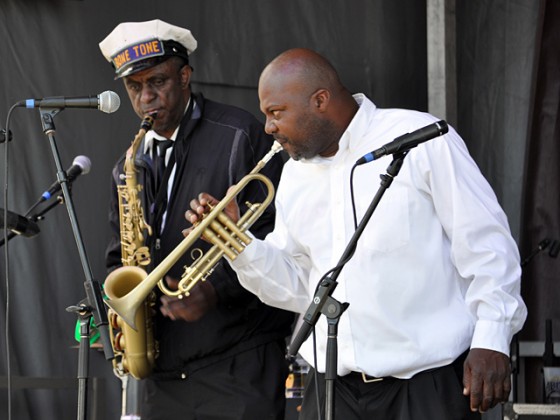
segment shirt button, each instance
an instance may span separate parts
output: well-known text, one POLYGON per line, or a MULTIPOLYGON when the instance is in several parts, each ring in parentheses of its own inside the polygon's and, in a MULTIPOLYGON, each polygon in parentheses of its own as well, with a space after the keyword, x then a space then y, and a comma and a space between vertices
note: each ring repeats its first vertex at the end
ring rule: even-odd
POLYGON ((187 378, 187 374, 183 373, 181 373, 181 379, 186 379, 187 378))

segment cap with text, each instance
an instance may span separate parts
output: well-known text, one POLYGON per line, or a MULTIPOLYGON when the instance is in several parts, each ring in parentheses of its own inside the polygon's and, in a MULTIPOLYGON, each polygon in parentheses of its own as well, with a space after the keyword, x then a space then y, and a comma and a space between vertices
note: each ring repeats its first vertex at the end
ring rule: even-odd
POLYGON ((189 30, 156 19, 144 22, 127 22, 119 24, 99 45, 103 55, 114 67, 116 74, 116 78, 124 77, 149 68, 161 63, 172 56, 180 56, 188 63, 188 57, 197 48, 197 42, 189 30))

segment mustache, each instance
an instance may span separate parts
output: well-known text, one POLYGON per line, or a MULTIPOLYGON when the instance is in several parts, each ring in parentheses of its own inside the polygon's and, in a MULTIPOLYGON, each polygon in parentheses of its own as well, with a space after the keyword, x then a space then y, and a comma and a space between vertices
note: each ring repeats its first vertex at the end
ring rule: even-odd
POLYGON ((273 136, 274 140, 275 140, 282 144, 282 143, 286 143, 290 140, 286 137, 281 135, 275 135, 273 136))

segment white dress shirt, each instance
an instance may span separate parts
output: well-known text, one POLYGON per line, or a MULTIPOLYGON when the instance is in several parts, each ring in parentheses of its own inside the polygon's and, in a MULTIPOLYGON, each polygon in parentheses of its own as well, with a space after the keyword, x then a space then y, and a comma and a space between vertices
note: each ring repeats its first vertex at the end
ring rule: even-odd
MULTIPOLYGON (((491 188, 470 156, 464 143, 451 126, 449 133, 420 145, 409 152, 399 173, 382 198, 359 241, 354 255, 341 271, 332 298, 350 305, 341 317, 338 329, 338 375, 356 371, 379 377, 409 378, 420 371, 449 364, 469 347, 487 348, 509 354, 509 343, 526 318, 526 308, 520 296, 520 264, 517 246, 510 234, 507 219, 491 188)), ((398 109, 379 109, 363 94, 354 97, 361 107, 340 140, 338 153, 330 159, 320 158, 286 162, 276 197, 277 212, 275 229, 264 241, 254 240, 236 260, 230 263, 238 274, 242 285, 259 296, 265 303, 304 314, 309 307, 319 279, 337 264, 354 232, 350 187, 350 170, 359 158, 400 136, 437 121, 427 113, 398 109)), ((385 173, 393 157, 387 156, 355 168, 353 182, 358 224, 381 185, 380 175, 385 173)), ((322 314, 316 324, 318 370, 324 373, 327 338, 327 318, 322 314)), ((313 366, 313 346, 311 336, 300 348, 301 356, 313 366)))

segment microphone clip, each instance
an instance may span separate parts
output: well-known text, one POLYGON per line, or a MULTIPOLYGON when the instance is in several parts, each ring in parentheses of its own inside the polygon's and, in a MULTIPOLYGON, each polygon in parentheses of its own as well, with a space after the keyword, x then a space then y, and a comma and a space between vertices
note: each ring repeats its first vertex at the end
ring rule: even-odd
POLYGON ((11 130, 10 131, 8 136, 6 136, 6 130, 4 129, 0 129, 0 143, 2 143, 6 142, 6 137, 8 137, 8 141, 12 141, 13 137, 11 130))
POLYGON ((306 312, 302 318, 302 324, 298 333, 294 335, 294 338, 287 351, 286 359, 289 360, 297 354, 304 341, 308 338, 318 319, 321 314, 325 315, 328 320, 333 319, 339 320, 339 318, 349 305, 348 303, 341 303, 331 296, 338 284, 333 277, 328 276, 321 281, 319 285, 312 301, 306 312))

